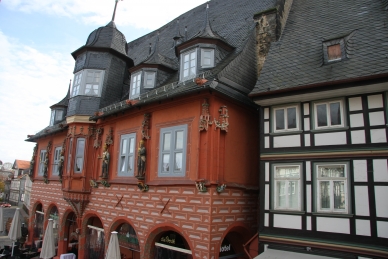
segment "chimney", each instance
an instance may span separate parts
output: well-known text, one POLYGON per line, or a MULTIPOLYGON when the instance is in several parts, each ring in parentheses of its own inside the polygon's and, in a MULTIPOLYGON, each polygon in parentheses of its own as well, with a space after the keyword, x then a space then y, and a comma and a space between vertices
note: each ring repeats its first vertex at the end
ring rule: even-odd
POLYGON ((287 21, 288 15, 290 11, 292 4, 293 0, 277 0, 277 1, 274 7, 260 12, 255 14, 253 18, 256 23, 256 42, 257 46, 256 50, 258 65, 258 76, 260 76, 260 73, 264 65, 266 57, 271 46, 271 42, 275 42, 279 40, 281 36, 287 21))

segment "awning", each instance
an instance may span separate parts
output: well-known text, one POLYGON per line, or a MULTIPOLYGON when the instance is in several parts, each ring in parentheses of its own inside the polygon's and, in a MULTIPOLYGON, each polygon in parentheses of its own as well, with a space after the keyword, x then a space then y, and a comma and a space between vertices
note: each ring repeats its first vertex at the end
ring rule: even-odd
POLYGON ((267 250, 256 257, 253 259, 285 259, 283 258, 292 259, 333 259, 333 257, 322 256, 312 255, 308 254, 291 252, 278 250, 271 249, 267 249, 267 250))

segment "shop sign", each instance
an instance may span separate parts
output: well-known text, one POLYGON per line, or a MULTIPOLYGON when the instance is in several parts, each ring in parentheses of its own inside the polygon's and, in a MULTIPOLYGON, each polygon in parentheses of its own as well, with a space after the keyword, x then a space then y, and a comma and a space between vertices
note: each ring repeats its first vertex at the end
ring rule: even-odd
POLYGON ((168 244, 175 244, 175 238, 171 238, 168 236, 164 237, 161 237, 160 241, 168 244))
POLYGON ((222 245, 220 248, 220 253, 224 252, 228 252, 231 251, 231 244, 227 245, 222 245))

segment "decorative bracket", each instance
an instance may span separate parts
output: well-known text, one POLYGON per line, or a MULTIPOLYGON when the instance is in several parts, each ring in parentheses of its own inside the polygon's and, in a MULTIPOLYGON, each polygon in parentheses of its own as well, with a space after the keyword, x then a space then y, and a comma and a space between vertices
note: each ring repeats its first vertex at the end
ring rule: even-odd
POLYGON ((226 132, 228 132, 228 124, 229 126, 228 120, 229 116, 228 115, 228 111, 227 106, 221 106, 219 110, 220 116, 219 114, 219 118, 218 122, 215 118, 214 122, 216 127, 215 126, 215 131, 217 128, 221 128, 219 129, 222 130, 226 132))
POLYGON ((109 186, 110 188, 110 185, 108 181, 104 180, 98 181, 91 179, 90 182, 90 186, 94 188, 98 188, 98 185, 101 184, 103 186, 108 188, 109 186))
POLYGON ((219 185, 216 187, 216 191, 219 193, 223 192, 226 188, 226 184, 221 184, 223 185, 219 185))
POLYGON ((89 193, 80 193, 66 192, 64 191, 63 193, 64 197, 63 195, 64 200, 68 202, 69 204, 73 209, 77 217, 78 218, 82 218, 84 211, 86 207, 89 202, 89 193))
POLYGON ((150 114, 145 112, 144 117, 142 124, 142 129, 141 134, 142 132, 142 138, 145 139, 150 139, 149 132, 149 128, 150 114))
POLYGON ((203 179, 198 179, 200 180, 196 180, 196 187, 199 192, 207 192, 207 187, 205 185, 205 180, 203 179))
POLYGON ((147 192, 149 190, 149 186, 143 182, 141 182, 139 181, 137 185, 140 190, 140 191, 145 192, 147 192))
POLYGON ((202 114, 200 115, 199 124, 199 131, 206 130, 206 131, 208 130, 208 126, 213 124, 213 123, 210 118, 211 118, 211 115, 209 113, 209 106, 208 99, 204 99, 204 101, 202 105, 202 114))

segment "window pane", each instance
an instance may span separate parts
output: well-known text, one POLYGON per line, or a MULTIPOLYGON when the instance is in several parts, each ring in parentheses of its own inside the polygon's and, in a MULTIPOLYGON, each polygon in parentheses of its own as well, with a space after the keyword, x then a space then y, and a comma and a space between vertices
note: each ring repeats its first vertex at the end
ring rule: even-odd
POLYGON ((287 108, 287 115, 288 127, 286 128, 291 129, 298 127, 296 125, 296 108, 294 107, 292 108, 287 108))
POLYGON ((285 129, 284 120, 284 109, 280 109, 275 111, 276 115, 276 130, 280 130, 285 129))
POLYGON ((286 181, 276 181, 276 191, 277 207, 286 207, 286 181))
POLYGON ((128 170, 126 171, 131 172, 132 172, 133 168, 133 156, 129 156, 128 159, 128 170))
POLYGON ((337 166, 319 166, 319 176, 322 177, 345 177, 345 166, 343 165, 339 165, 337 166))
POLYGON ((129 153, 132 153, 130 154, 134 153, 134 138, 130 138, 130 144, 129 153))
POLYGON ((177 130, 176 135, 175 149, 183 149, 183 131, 178 131, 177 130))
POLYGON ((289 200, 288 208, 293 209, 298 209, 299 207, 299 181, 290 181, 288 190, 289 200))
POLYGON ((275 177, 278 178, 287 178, 291 177, 295 178, 299 178, 300 174, 299 170, 299 166, 296 166, 292 167, 276 167, 275 173, 275 177))
POLYGON ((331 125, 341 125, 341 119, 340 106, 340 102, 335 102, 337 103, 330 103, 330 113, 331 125))
POLYGON ((321 104, 316 106, 317 110, 317 121, 318 127, 328 126, 327 119, 327 111, 326 104, 321 104))
POLYGON ((61 120, 63 117, 63 111, 61 110, 56 110, 55 115, 55 120, 61 120))
POLYGON ((83 165, 83 157, 77 157, 76 161, 75 170, 75 171, 79 172, 82 171, 83 165))
POLYGON ((345 192, 344 187, 345 189, 345 185, 344 181, 334 181, 333 184, 334 205, 334 209, 345 209, 345 192))
POLYGON ((334 44, 336 45, 328 46, 327 49, 328 58, 329 62, 331 60, 341 59, 342 55, 341 54, 341 49, 340 44, 334 44))
POLYGON ((83 139, 79 139, 77 142, 77 156, 78 156, 82 155, 82 157, 84 152, 84 148, 85 140, 83 139))
POLYGON ((182 153, 175 153, 175 165, 174 170, 180 170, 178 171, 182 170, 182 153))
POLYGON ((330 182, 328 181, 320 181, 320 193, 321 201, 320 205, 321 209, 330 209, 330 182))
POLYGON ((122 150, 121 154, 125 155, 127 153, 128 147, 128 139, 122 139, 122 150))
POLYGON ((166 133, 163 135, 163 139, 164 143, 163 146, 163 150, 166 151, 170 150, 171 134, 172 133, 166 133))
POLYGON ((121 167, 120 171, 122 172, 125 172, 125 156, 122 156, 120 159, 120 169, 121 167))
POLYGON ((164 171, 168 172, 170 167, 169 161, 170 159, 170 154, 163 154, 163 171, 164 171))
POLYGON ((185 54, 184 57, 184 62, 188 62, 189 60, 189 54, 185 54))

